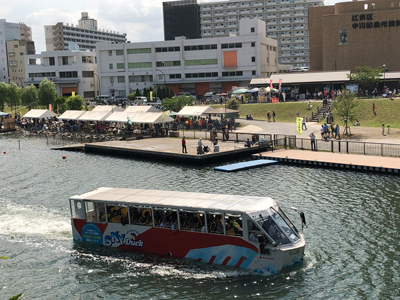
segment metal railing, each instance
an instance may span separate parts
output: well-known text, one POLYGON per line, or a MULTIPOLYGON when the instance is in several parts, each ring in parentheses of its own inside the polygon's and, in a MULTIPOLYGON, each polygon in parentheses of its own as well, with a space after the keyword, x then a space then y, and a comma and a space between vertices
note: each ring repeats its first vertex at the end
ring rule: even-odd
POLYGON ((306 116, 306 121, 309 122, 313 119, 313 117, 319 113, 323 107, 323 102, 321 102, 310 114, 306 116))
MULTIPOLYGON (((373 143, 369 142, 341 141, 343 140, 323 140, 315 139, 315 151, 320 151, 336 153, 357 154, 373 156, 394 157, 400 157, 400 144, 373 143)), ((312 150, 311 143, 311 139, 298 138, 294 136, 285 136, 285 138, 279 135, 279 140, 281 145, 285 145, 285 149, 291 149, 312 150), (283 138, 286 142, 281 142, 283 138)))

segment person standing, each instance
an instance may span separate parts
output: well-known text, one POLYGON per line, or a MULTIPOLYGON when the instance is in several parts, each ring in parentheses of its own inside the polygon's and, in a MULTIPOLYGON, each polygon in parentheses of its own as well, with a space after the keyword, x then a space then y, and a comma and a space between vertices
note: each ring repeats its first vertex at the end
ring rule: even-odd
POLYGON ((390 135, 390 126, 388 124, 387 129, 387 134, 390 135))
POLYGON ((273 122, 275 122, 275 117, 276 115, 274 111, 272 112, 273 122))
POLYGON ((375 98, 377 98, 378 90, 376 87, 374 90, 374 94, 375 98))
POLYGON ((324 138, 324 125, 321 125, 320 134, 321 132, 321 140, 325 139, 324 138))
POLYGON ((304 129, 307 130, 306 121, 305 117, 303 115, 302 124, 302 129, 306 128, 304 129))
POLYGON ((187 150, 185 136, 183 136, 182 141, 182 153, 188 153, 187 150))
POLYGON ((314 151, 316 150, 315 140, 315 136, 313 132, 309 135, 309 136, 311 140, 311 150, 314 151))
POLYGON ((384 131, 385 127, 383 123, 382 125, 382 134, 384 137, 384 131))
POLYGON ((283 91, 282 94, 283 101, 285 104, 286 95, 285 91, 283 91))
POLYGON ((270 116, 270 111, 268 111, 267 116, 268 122, 270 122, 271 114, 270 116))
POLYGON ((340 128, 338 124, 336 124, 335 131, 335 140, 338 136, 340 141, 341 138, 340 137, 340 128))
POLYGON ((372 106, 373 112, 375 115, 375 104, 373 102, 372 106))

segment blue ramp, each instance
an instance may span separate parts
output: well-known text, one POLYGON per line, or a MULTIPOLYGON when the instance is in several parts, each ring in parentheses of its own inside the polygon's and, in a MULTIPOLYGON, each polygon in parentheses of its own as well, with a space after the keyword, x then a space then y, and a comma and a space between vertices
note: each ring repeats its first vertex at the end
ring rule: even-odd
POLYGON ((260 167, 277 163, 279 161, 271 160, 261 159, 259 160, 255 160, 233 164, 228 165, 224 166, 216 167, 213 169, 217 171, 230 172, 234 172, 247 169, 260 167))

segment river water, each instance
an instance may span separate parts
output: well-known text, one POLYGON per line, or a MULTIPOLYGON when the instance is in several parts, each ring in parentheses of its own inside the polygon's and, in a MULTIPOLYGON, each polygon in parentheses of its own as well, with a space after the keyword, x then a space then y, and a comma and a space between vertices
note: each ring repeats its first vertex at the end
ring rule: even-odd
MULTIPOLYGON (((7 135, 0 138, 0 256, 9 256, 10 260, 0 260, 0 300, 22 292, 27 299, 246 299, 400 299, 400 233, 400 210, 399 199, 400 177, 357 172, 279 165, 233 173, 214 172, 213 166, 197 167, 158 162, 49 150, 53 146, 63 142, 41 138, 7 135), (305 262, 272 276, 264 277, 245 270, 210 265, 181 259, 132 253, 95 246, 77 244, 72 241, 68 196, 85 192, 101 186, 239 194, 269 195, 282 205, 298 207, 305 212, 309 228, 304 229, 307 246, 305 262)), ((298 215, 289 214, 296 226, 301 227, 298 215)))

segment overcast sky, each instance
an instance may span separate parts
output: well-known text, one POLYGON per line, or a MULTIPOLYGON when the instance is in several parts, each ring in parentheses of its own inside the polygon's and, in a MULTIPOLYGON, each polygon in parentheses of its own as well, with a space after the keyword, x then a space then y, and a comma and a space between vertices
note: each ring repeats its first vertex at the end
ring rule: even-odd
MULTIPOLYGON (((163 20, 162 3, 166 0, 90 0, 64 0, 60 1, 52 0, 0 0, 0 18, 5 19, 9 22, 17 23, 22 22, 31 27, 36 48, 36 54, 45 51, 45 46, 44 25, 54 25, 58 22, 67 23, 77 25, 78 21, 81 17, 81 12, 85 11, 89 13, 89 17, 97 20, 98 28, 115 31, 122 33, 127 33, 127 40, 132 42, 159 41, 163 40, 163 20)), ((324 3, 331 5, 338 1, 331 0, 324 3)), ((217 2, 209 0, 198 0, 198 2, 217 2)))

